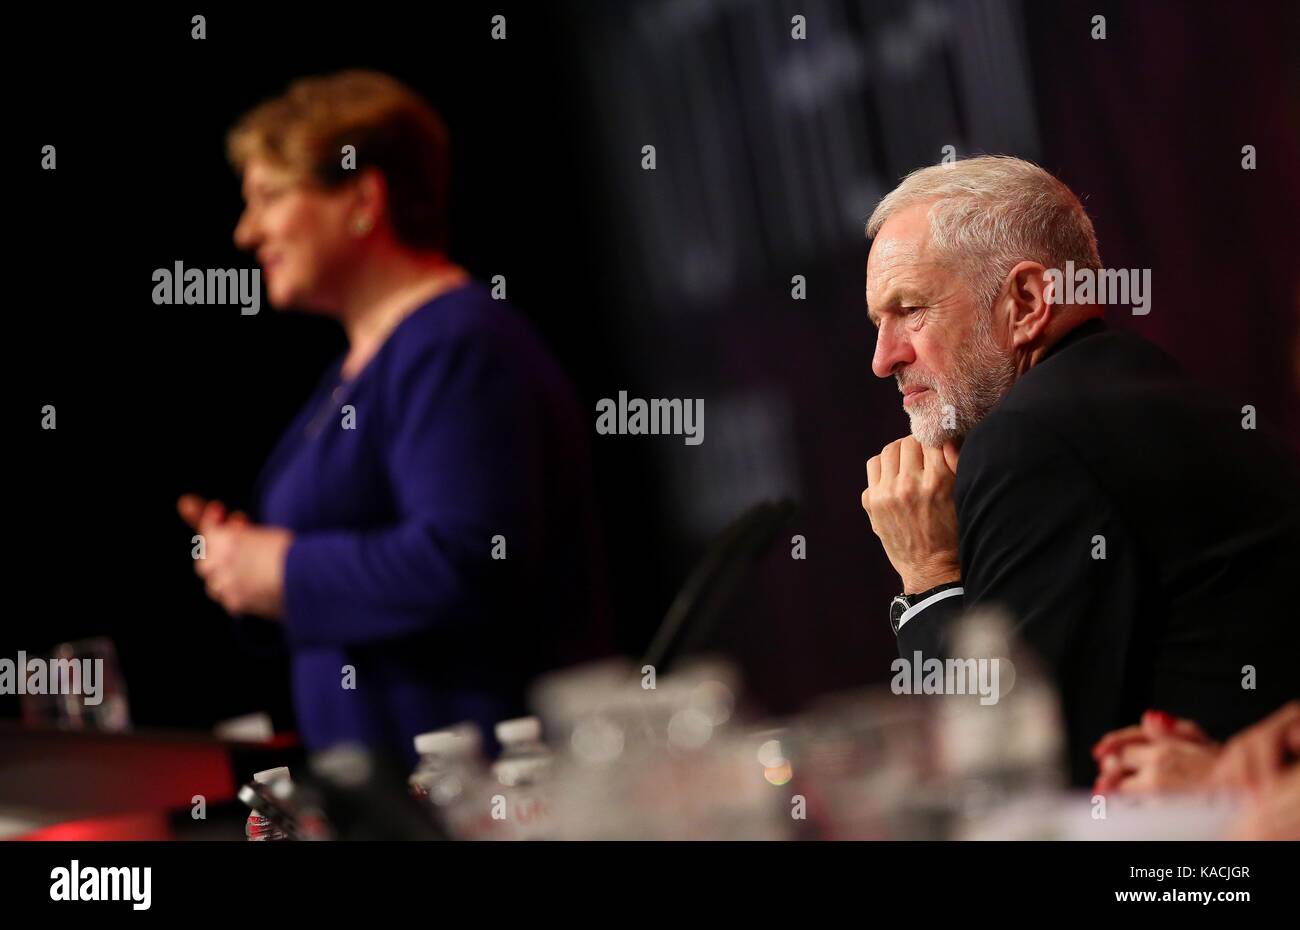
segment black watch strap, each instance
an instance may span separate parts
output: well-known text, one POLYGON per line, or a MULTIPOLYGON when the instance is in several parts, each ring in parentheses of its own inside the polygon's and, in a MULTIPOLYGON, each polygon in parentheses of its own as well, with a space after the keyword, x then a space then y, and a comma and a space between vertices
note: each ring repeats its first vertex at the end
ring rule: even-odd
POLYGON ((920 611, 929 605, 945 598, 964 594, 963 583, 959 580, 938 585, 925 591, 914 594, 900 594, 893 598, 890 608, 890 625, 897 636, 902 626, 920 611))

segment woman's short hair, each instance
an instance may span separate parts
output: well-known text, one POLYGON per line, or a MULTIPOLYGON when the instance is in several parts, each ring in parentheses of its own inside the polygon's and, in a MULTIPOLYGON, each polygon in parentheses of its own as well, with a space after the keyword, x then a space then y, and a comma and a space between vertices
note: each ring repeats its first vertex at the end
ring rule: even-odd
POLYGON ((284 94, 264 102, 245 114, 227 134, 227 154, 232 165, 242 174, 251 158, 261 157, 307 181, 334 188, 354 179, 360 170, 373 166, 387 182, 389 219, 399 240, 409 247, 443 249, 447 245, 450 150, 446 129, 440 117, 419 95, 389 75, 365 70, 348 70, 334 74, 304 78, 293 82, 284 94), (355 170, 343 167, 345 145, 355 146, 355 170))

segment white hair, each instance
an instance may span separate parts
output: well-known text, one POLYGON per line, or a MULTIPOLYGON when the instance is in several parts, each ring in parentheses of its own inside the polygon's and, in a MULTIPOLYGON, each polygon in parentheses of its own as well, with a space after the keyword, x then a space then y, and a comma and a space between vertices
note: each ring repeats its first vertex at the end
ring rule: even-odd
POLYGON ((949 262, 973 287, 982 309, 990 308, 1009 270, 1021 261, 1036 261, 1048 268, 1064 268, 1071 259, 1077 268, 1100 268, 1100 261, 1094 228, 1079 200, 1069 188, 1038 165, 1010 156, 980 156, 914 170, 876 206, 867 224, 866 236, 873 239, 887 219, 900 209, 928 201, 935 201, 928 213, 930 244, 941 260, 949 262))
POLYGON ((921 370, 902 372, 896 375, 901 390, 905 383, 932 388, 932 394, 906 408, 913 436, 925 447, 941 447, 946 440, 967 435, 989 412, 1011 387, 1016 377, 1015 361, 998 343, 993 333, 991 312, 978 313, 972 332, 955 358, 953 370, 943 374, 921 370))

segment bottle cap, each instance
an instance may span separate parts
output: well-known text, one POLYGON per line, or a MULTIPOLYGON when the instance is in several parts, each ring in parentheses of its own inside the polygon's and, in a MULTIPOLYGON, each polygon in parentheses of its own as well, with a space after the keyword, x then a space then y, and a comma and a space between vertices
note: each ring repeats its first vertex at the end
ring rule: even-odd
POLYGON ((501 745, 541 741, 541 724, 538 718, 530 716, 497 722, 494 729, 496 738, 501 745))
POLYGON ((476 726, 470 723, 462 723, 451 728, 418 734, 414 739, 414 745, 417 752, 422 755, 434 754, 473 755, 481 750, 481 737, 476 726))
POLYGON ((253 779, 257 784, 269 785, 277 781, 290 779, 290 768, 282 766, 254 773, 253 779))

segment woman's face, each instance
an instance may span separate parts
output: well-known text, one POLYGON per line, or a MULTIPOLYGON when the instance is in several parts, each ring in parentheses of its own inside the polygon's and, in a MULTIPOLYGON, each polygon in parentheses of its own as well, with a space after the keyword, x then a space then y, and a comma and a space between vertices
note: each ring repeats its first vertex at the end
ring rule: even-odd
POLYGON ((357 262, 359 239, 350 232, 350 220, 356 205, 355 194, 345 187, 335 192, 304 183, 279 166, 256 157, 249 160, 242 180, 245 208, 234 231, 234 242, 241 249, 255 251, 271 304, 279 310, 290 306, 327 313, 338 308, 341 286, 357 262))

